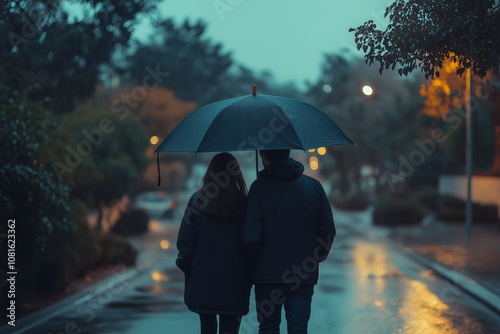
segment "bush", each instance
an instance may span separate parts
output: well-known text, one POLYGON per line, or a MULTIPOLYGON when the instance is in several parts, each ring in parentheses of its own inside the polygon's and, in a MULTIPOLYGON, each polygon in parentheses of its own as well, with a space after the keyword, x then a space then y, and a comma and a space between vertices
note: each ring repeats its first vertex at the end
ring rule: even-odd
POLYGON ((37 291, 42 292, 61 291, 75 278, 83 276, 86 272, 94 267, 101 254, 101 248, 99 244, 100 235, 89 227, 86 219, 88 211, 84 204, 79 201, 72 201, 70 205, 70 219, 71 223, 67 229, 56 229, 49 237, 46 250, 44 251, 39 269, 36 276, 36 287, 37 291))
POLYGON ((124 238, 108 234, 104 236, 101 240, 100 244, 102 248, 102 253, 101 257, 98 262, 99 265, 116 264, 120 264, 131 265, 135 264, 137 253, 136 249, 124 238))
POLYGON ((366 195, 361 193, 359 193, 352 195, 348 195, 347 197, 331 199, 332 204, 337 208, 342 210, 351 211, 355 211, 364 210, 370 205, 370 201, 366 195))
MULTIPOLYGON (((458 222, 463 223, 466 219, 466 202, 460 198, 447 195, 439 197, 439 207, 437 217, 439 219, 446 222, 458 222)), ((493 204, 486 204, 472 203, 472 221, 479 223, 494 223, 498 222, 498 207, 493 204)))
POLYGON ((436 188, 430 187, 426 187, 421 190, 417 196, 417 199, 420 204, 426 209, 432 211, 437 212, 439 208, 439 203, 440 195, 437 190, 436 188))
POLYGON ((417 224, 421 222, 424 216, 416 200, 409 198, 392 196, 383 198, 376 202, 374 210, 372 214, 372 219, 374 224, 379 225, 391 226, 396 225, 408 225, 417 224))
POLYGON ((145 234, 148 230, 148 226, 150 217, 146 211, 138 208, 134 208, 124 212, 115 224, 111 229, 110 232, 117 235, 126 236, 145 234))

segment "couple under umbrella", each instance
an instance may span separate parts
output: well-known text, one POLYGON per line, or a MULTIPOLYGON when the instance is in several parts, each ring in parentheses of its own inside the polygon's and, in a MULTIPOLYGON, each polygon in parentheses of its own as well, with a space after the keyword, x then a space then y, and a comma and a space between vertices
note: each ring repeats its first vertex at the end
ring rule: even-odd
POLYGON ((307 333, 314 287, 317 282, 319 265, 328 256, 335 234, 335 230, 330 204, 320 182, 303 174, 304 166, 290 157, 290 149, 305 149, 352 143, 346 134, 325 114, 308 104, 288 98, 257 94, 254 85, 253 94, 216 102, 202 107, 185 117, 158 147, 155 152, 206 152, 237 151, 254 150, 260 153, 264 169, 259 172, 248 193, 238 162, 229 152, 219 153, 211 160, 199 190, 189 200, 180 228, 177 243, 179 253, 176 263, 185 274, 185 303, 191 311, 199 314, 202 333, 235 333, 241 328, 253 332, 254 321, 242 321, 249 310, 250 291, 253 284, 259 333, 279 333, 281 311, 284 306, 289 333, 307 333))

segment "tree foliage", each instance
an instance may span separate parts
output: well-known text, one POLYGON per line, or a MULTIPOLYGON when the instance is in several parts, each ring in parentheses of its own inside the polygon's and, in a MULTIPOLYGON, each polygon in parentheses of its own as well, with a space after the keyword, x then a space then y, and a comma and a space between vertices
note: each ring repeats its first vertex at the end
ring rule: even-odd
MULTIPOLYGON (((7 221, 15 218, 16 252, 16 263, 19 273, 16 285, 20 297, 25 296, 29 292, 36 282, 36 276, 43 254, 50 245, 50 236, 57 231, 70 231, 68 201, 69 189, 65 184, 58 181, 54 174, 50 171, 49 162, 43 153, 46 148, 53 144, 52 135, 60 129, 52 116, 44 107, 44 103, 36 103, 31 101, 32 96, 38 94, 39 87, 22 88, 12 83, 7 84, 0 82, 0 140, 3 146, 0 152, 0 202, 2 203, 0 233, 6 233, 7 221)), ((2 291, 4 297, 6 292, 2 291)))
POLYGON ((187 20, 177 26, 171 19, 157 21, 154 25, 156 29, 147 43, 137 42, 135 50, 129 58, 123 71, 131 76, 137 83, 142 84, 144 78, 148 73, 148 67, 154 69, 158 68, 163 72, 168 72, 169 76, 160 82, 163 87, 173 90, 178 98, 203 104, 218 98, 223 77, 233 63, 230 53, 224 52, 221 44, 214 42, 205 36, 206 24, 200 21, 191 23, 187 20))
POLYGON ((72 194, 83 201, 91 207, 98 207, 102 204, 109 204, 126 194, 131 183, 139 177, 147 162, 145 155, 146 148, 148 144, 148 137, 144 128, 137 118, 132 115, 121 118, 108 111, 88 109, 83 107, 67 115, 63 123, 65 130, 59 138, 60 142, 59 151, 56 156, 62 157, 52 167, 53 171, 72 187, 72 194), (68 164, 69 161, 77 161, 78 165, 68 164))
POLYGON ((380 74, 385 69, 394 69, 398 66, 398 73, 405 76, 419 67, 426 77, 439 76, 445 60, 449 58, 459 64, 455 72, 460 75, 467 69, 472 68, 473 73, 482 78, 492 69, 500 66, 500 36, 498 32, 500 28, 500 3, 495 0, 472 1, 468 0, 451 1, 441 0, 396 0, 386 9, 385 16, 390 20, 386 30, 377 29, 377 25, 371 20, 356 28, 348 29, 355 32, 355 40, 358 49, 362 49, 365 54, 365 60, 370 65, 377 61, 380 65, 380 74))
POLYGON ((82 13, 81 17, 73 18, 60 1, 47 1, 26 0, 22 1, 5 1, 0 6, 0 35, 6 37, 0 40, 0 73, 22 78, 28 84, 37 83, 41 85, 40 97, 50 96, 54 102, 52 108, 56 113, 66 113, 71 111, 76 104, 92 95, 99 80, 100 70, 110 59, 118 45, 126 46, 132 34, 134 25, 142 13, 150 11, 158 1, 85 0, 79 1, 69 1, 68 4, 76 5, 78 10, 82 13))
POLYGON ((322 73, 318 81, 309 87, 308 96, 312 99, 312 103, 328 113, 346 132, 356 144, 356 148, 345 146, 336 147, 328 151, 335 160, 335 171, 340 174, 339 181, 340 193, 344 196, 359 187, 361 166, 370 166, 378 168, 381 175, 386 171, 395 171, 399 162, 398 156, 414 148, 412 144, 415 139, 419 137, 419 126, 421 122, 421 115, 415 112, 420 106, 423 99, 413 92, 418 91, 418 83, 407 80, 403 80, 396 75, 381 76, 369 68, 361 61, 348 61, 343 55, 326 55, 322 67, 322 73), (373 87, 375 92, 373 96, 363 96, 361 89, 368 81, 373 87))

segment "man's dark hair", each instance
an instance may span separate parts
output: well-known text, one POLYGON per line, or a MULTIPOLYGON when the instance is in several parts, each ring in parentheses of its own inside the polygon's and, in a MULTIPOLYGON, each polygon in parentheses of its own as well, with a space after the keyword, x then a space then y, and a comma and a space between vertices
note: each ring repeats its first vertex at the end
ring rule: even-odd
POLYGON ((290 149, 280 149, 278 150, 264 150, 260 151, 261 156, 263 155, 271 162, 275 162, 280 160, 289 158, 290 153, 290 149))

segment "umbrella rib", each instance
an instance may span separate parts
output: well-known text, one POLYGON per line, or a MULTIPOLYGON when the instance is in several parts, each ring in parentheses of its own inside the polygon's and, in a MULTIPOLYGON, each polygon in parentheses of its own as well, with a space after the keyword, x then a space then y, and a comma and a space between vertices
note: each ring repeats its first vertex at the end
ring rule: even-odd
MULTIPOLYGON (((302 147, 303 145, 301 144, 303 144, 301 139, 298 134, 291 120, 285 112, 284 112, 282 107, 280 106, 275 102, 270 99, 265 95, 259 95, 261 96, 266 100, 272 103, 277 107, 279 108, 283 115, 287 118, 292 129, 295 134, 296 137, 301 145, 302 147)), ((291 105, 285 104, 289 107, 290 107, 295 110, 296 109, 290 106, 291 105)), ((297 112, 297 114, 301 114, 299 113, 297 112)))

